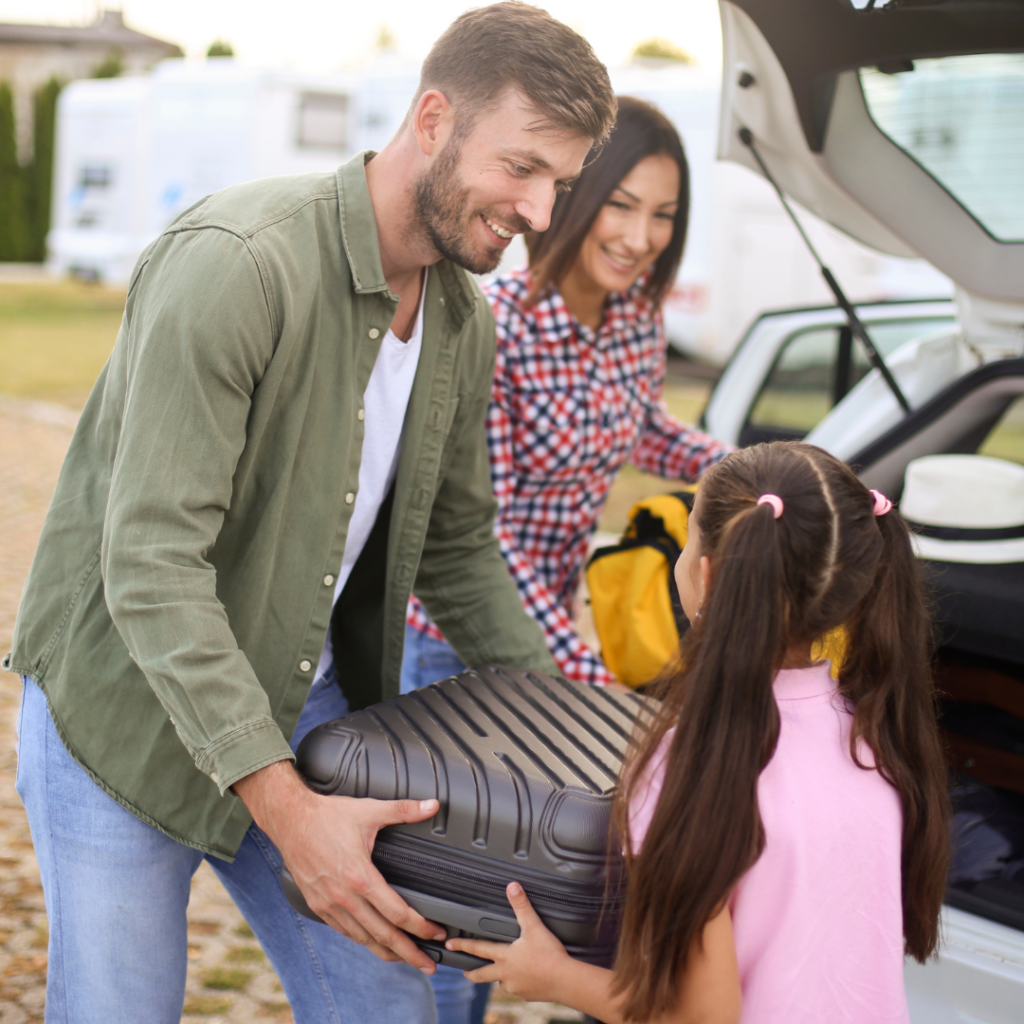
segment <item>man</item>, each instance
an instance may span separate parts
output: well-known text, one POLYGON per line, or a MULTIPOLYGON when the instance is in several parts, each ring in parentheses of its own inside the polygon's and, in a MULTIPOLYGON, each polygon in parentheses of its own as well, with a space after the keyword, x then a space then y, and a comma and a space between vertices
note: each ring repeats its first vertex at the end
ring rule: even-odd
POLYGON ((615 106, 605 70, 582 39, 540 10, 515 2, 463 14, 431 50, 407 122, 379 155, 361 154, 331 175, 263 180, 216 193, 181 216, 143 255, 131 281, 122 329, 73 440, 30 574, 7 667, 27 677, 19 730, 19 790, 28 810, 51 921, 47 1021, 162 1024, 180 1019, 186 962, 185 911, 191 874, 207 855, 269 954, 299 1021, 432 1021, 431 961, 410 939, 442 936, 384 883, 368 858, 380 826, 432 817, 437 802, 328 799, 307 791, 291 764, 293 745, 313 724, 398 693, 406 601, 412 587, 465 660, 551 669, 542 634, 525 613, 496 546, 483 422, 494 362, 493 320, 486 303, 465 271, 492 270, 515 232, 546 228, 555 193, 577 177, 587 153, 610 130, 615 106), (309 903, 336 932, 291 913, 276 882, 283 857, 309 903))

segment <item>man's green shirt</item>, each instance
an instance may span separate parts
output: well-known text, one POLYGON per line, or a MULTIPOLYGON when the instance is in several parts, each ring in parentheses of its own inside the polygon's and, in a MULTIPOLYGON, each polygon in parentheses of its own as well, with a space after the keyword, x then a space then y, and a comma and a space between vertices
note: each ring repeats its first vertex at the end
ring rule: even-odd
MULTIPOLYGON (((262 180, 216 193, 182 215, 147 249, 133 275, 118 340, 82 415, 60 477, 22 600, 8 669, 33 677, 46 693, 57 729, 69 750, 105 790, 144 820, 190 846, 230 859, 252 819, 228 789, 238 778, 292 755, 288 745, 324 644, 358 481, 363 438, 363 394, 398 301, 385 282, 362 153, 333 174, 262 180)), ((469 274, 444 260, 427 275, 421 355, 406 418, 389 531, 379 635, 366 637, 367 651, 335 652, 342 687, 383 699, 398 694, 406 604, 412 588, 466 663, 497 662, 554 671, 541 630, 524 610, 491 528, 494 514, 484 422, 495 361, 492 312, 469 274), (372 678, 353 678, 369 661, 372 678)))

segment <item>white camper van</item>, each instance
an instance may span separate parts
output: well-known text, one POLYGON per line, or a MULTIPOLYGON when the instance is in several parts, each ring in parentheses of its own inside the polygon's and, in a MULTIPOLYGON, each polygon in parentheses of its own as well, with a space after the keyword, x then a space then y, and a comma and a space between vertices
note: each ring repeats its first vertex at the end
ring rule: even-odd
POLYGON ((261 176, 331 170, 362 146, 355 108, 353 81, 344 75, 316 77, 247 69, 229 58, 200 61, 172 60, 161 63, 150 77, 78 81, 66 87, 59 100, 54 195, 54 220, 48 243, 51 269, 124 285, 141 251, 174 217, 210 192, 261 176))

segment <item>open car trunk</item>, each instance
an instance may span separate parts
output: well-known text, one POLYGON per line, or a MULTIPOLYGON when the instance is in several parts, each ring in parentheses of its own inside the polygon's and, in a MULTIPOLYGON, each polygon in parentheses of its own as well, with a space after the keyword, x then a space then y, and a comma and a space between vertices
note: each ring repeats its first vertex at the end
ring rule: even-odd
MULTIPOLYGON (((865 380, 807 438, 850 462, 867 484, 899 499, 908 462, 923 455, 979 452, 1024 462, 1024 433, 1010 454, 985 448, 1001 427, 1001 440, 1017 431, 1024 404, 1024 46, 1024 0, 720 0, 725 48, 718 156, 772 176, 786 195, 865 244, 894 256, 922 256, 955 281, 959 322, 946 347, 957 356, 933 384, 911 396, 909 415, 886 393, 875 399, 865 380)), ((956 836, 948 903, 1024 932, 1024 563, 979 565, 925 563, 935 597, 942 724, 951 767, 956 836)), ((918 353, 901 380, 910 391, 910 371, 923 372, 918 353)), ((1003 1020, 1006 1008, 984 1011, 984 1020, 1003 1020)), ((982 1006, 984 994, 957 1006, 982 1006)))

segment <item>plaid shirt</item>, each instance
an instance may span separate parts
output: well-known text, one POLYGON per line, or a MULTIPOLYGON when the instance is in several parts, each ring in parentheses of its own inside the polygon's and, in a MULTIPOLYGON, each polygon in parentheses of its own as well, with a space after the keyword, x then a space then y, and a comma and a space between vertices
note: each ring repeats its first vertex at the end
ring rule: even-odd
MULTIPOLYGON (((505 558, 525 604, 544 629, 553 657, 566 677, 603 685, 615 678, 575 631, 572 617, 573 597, 609 490, 627 459, 644 471, 672 480, 693 481, 732 449, 671 417, 662 399, 667 347, 660 314, 642 294, 642 281, 625 293, 611 293, 597 333, 578 323, 554 288, 529 310, 522 306, 530 285, 527 267, 492 280, 484 289, 496 313, 497 364, 487 422, 492 481, 498 507, 495 529, 505 558)), ((409 607, 409 625, 438 639, 444 639, 414 597, 409 607)))

